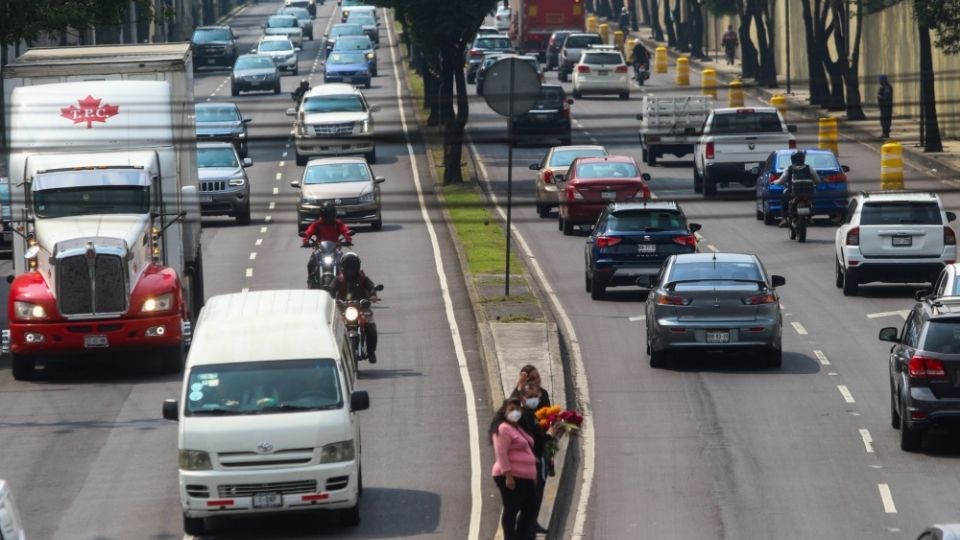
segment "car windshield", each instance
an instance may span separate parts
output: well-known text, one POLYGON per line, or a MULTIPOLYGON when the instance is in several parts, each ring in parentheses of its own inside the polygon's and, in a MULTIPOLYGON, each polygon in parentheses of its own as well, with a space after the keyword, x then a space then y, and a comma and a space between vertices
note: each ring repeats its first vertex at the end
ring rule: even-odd
POLYGON ((487 49, 508 50, 512 48, 512 44, 508 38, 496 37, 483 37, 476 40, 474 47, 480 49, 487 49))
POLYGON ((606 155, 604 149, 584 149, 568 150, 554 151, 549 162, 549 166, 557 168, 564 167, 569 167, 573 160, 579 157, 601 157, 606 155))
POLYGON ((564 44, 564 47, 578 49, 586 48, 589 44, 602 44, 601 37, 594 35, 572 35, 568 36, 564 44))
POLYGON ((334 52, 328 57, 327 64, 333 65, 342 64, 366 64, 366 59, 363 53, 351 52, 334 52))
POLYGON ((195 43, 199 43, 221 41, 229 41, 233 38, 229 29, 199 29, 194 31, 191 41, 195 43))
POLYGON ((261 68, 266 69, 270 69, 274 67, 274 63, 269 57, 253 56, 242 56, 238 58, 234 67, 241 70, 248 69, 257 69, 261 68))
POLYGON ((298 8, 284 8, 280 14, 285 15, 293 16, 302 21, 310 19, 310 14, 306 9, 298 8))
POLYGON ((372 44, 367 36, 351 36, 349 37, 345 37, 337 40, 334 49, 335 51, 348 50, 355 50, 364 51, 372 49, 372 44))
POLYGON ((719 114, 714 115, 710 132, 717 135, 734 134, 745 134, 783 132, 780 119, 776 112, 748 112, 746 113, 719 114))
POLYGON ((681 215, 677 211, 661 210, 624 210, 611 213, 607 221, 607 229, 614 231, 644 231, 685 230, 684 221, 681 215))
POLYGON ((542 86, 537 101, 536 107, 558 109, 563 106, 565 95, 563 89, 559 87, 542 86))
POLYGON ((939 205, 935 202, 869 202, 864 205, 861 214, 860 225, 886 225, 909 224, 938 225, 942 224, 939 205))
POLYGON ((186 396, 185 416, 270 414, 340 409, 345 405, 336 363, 331 359, 313 359, 309 360, 279 360, 194 366, 190 371, 186 396))
MULTIPOLYGON (((840 166, 835 156, 831 153, 808 153, 806 155, 805 163, 814 169, 819 170, 839 170, 840 166)), ((777 170, 784 170, 791 166, 791 153, 778 153, 777 170)))
POLYGON ((142 185, 144 172, 140 171, 120 170, 107 170, 75 171, 38 175, 34 183, 69 187, 57 187, 35 191, 32 196, 35 214, 41 218, 54 218, 95 214, 146 214, 150 211, 149 186, 142 185))
POLYGON ((747 261, 740 262, 724 261, 698 261, 696 262, 680 262, 673 264, 666 282, 695 281, 763 281, 762 276, 758 267, 755 263, 747 261))
POLYGON ((269 28, 294 28, 299 26, 299 25, 295 17, 287 15, 280 16, 272 16, 268 18, 266 26, 269 28))
POLYGON ((235 106, 197 106, 195 109, 196 117, 195 121, 198 123, 215 122, 234 122, 242 120, 238 110, 235 106))
POLYGON ((638 172, 636 167, 633 163, 613 162, 598 162, 594 163, 582 163, 577 166, 577 177, 582 178, 609 178, 632 177, 638 176, 638 172))
POLYGON ((369 181, 370 177, 368 169, 366 165, 362 163, 339 163, 335 164, 314 165, 307 168, 304 174, 303 184, 307 185, 316 184, 325 184, 369 181))
POLYGON ((331 30, 330 34, 331 36, 352 35, 362 35, 363 31, 361 26, 357 24, 339 24, 334 26, 331 30))
POLYGON ((277 40, 273 40, 269 41, 264 41, 259 44, 259 52, 270 52, 283 51, 292 52, 294 48, 291 42, 288 40, 281 41, 277 40))
POLYGON ((341 95, 339 96, 321 96, 308 98, 304 101, 303 108, 304 112, 310 113, 349 112, 362 112, 366 110, 363 102, 358 95, 341 95))
POLYGON ((620 64, 624 63, 620 53, 588 53, 583 55, 583 64, 620 64))
POLYGON ((218 148, 197 148, 197 162, 199 168, 224 167, 239 167, 235 153, 232 147, 222 147, 218 148))

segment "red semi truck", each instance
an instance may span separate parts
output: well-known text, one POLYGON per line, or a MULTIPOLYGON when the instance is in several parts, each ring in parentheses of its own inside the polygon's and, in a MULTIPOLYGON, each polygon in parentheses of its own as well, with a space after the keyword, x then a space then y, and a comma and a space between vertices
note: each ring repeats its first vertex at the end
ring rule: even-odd
POLYGON ((514 10, 511 22, 510 36, 516 46, 522 53, 537 54, 541 61, 545 60, 545 54, 550 36, 554 31, 567 29, 580 30, 584 28, 586 14, 583 0, 513 0, 512 5, 514 10))

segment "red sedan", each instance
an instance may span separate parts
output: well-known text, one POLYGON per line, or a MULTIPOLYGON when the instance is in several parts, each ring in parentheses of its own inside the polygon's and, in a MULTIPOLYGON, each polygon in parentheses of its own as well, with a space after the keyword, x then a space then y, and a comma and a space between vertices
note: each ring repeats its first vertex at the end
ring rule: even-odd
POLYGON ((563 186, 563 190, 559 195, 559 227, 565 235, 573 234, 574 227, 578 225, 594 224, 605 207, 612 202, 643 201, 650 199, 650 191, 647 182, 651 179, 649 174, 641 173, 638 164, 633 157, 612 155, 603 157, 591 157, 577 158, 570 166, 563 186))

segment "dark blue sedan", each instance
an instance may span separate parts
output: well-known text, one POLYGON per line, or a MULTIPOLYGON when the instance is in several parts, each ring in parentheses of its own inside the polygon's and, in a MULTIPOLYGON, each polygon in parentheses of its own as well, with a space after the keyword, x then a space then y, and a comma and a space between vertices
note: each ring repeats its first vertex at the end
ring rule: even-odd
POLYGON ((340 52, 334 51, 327 58, 324 71, 324 83, 341 82, 356 85, 364 85, 366 89, 371 87, 371 74, 365 53, 359 52, 340 52))
POLYGON ((607 287, 636 285, 639 277, 656 275, 669 255, 698 252, 698 240, 695 234, 702 227, 695 223, 688 223, 682 210, 675 201, 659 201, 614 203, 604 209, 586 242, 585 251, 586 264, 585 273, 585 288, 594 300, 603 299, 607 287))
MULTIPOLYGON (((837 158, 831 151, 822 149, 804 149, 806 153, 806 163, 816 170, 822 181, 816 188, 814 196, 814 215, 826 216, 835 219, 844 219, 848 202, 848 188, 846 172, 849 172, 849 167, 840 164, 837 158)), ((768 225, 776 223, 780 216, 783 187, 772 183, 780 178, 791 163, 791 155, 797 150, 783 149, 771 153, 761 167, 756 186, 756 217, 768 225)))

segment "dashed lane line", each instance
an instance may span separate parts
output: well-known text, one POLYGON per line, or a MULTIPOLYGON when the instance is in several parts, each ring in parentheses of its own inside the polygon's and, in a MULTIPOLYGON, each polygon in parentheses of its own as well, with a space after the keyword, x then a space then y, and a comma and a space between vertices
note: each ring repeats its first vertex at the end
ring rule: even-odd
POLYGON ((267 215, 266 217, 265 215, 264 221, 269 223, 270 222, 272 221, 272 217, 271 215, 267 215))
POLYGON ((264 226, 265 227, 261 227, 260 232, 261 233, 266 233, 268 229, 264 226))
POLYGON ((275 209, 275 204, 277 204, 273 201, 272 200, 269 204, 269 205, 268 209, 272 209, 271 210, 275 209))
POLYGON ((707 247, 710 251, 715 252, 719 252, 718 248, 715 246, 711 244, 708 244, 707 247))
POLYGON ((631 322, 636 322, 645 321, 646 319, 645 315, 641 315, 637 316, 632 316, 627 319, 631 322))
POLYGON ((262 238, 257 238, 255 242, 255 246, 259 246, 262 244, 263 240, 262 238))
POLYGON ((288 152, 287 151, 283 151, 281 157, 283 158, 287 158, 288 154, 288 152))
POLYGON ((279 167, 282 168, 285 166, 285 161, 280 161, 278 164, 279 167))
POLYGON ((257 256, 257 253, 255 252, 251 252, 249 255, 249 260, 255 260, 257 256))
POLYGON ((813 352, 821 364, 821 365, 826 366, 831 365, 831 363, 825 354, 820 350, 814 350, 813 352))
POLYGON ((874 453, 873 440, 868 430, 866 429, 859 429, 859 433, 864 445, 866 453, 874 453))
POLYGON ((846 403, 851 404, 855 403, 855 400, 846 385, 838 385, 837 387, 839 391, 844 399, 846 403))
POLYGON ((808 332, 804 326, 799 322, 795 321, 791 321, 791 325, 799 335, 808 335, 808 332))
POLYGON ((891 514, 897 512, 889 485, 885 483, 878 484, 878 488, 885 513, 891 514))
POLYGON ((249 278, 253 276, 253 269, 251 268, 246 268, 245 273, 245 277, 249 278))
POLYGON ((280 181, 282 178, 282 174, 283 173, 280 172, 276 173, 275 178, 276 181, 280 181))

